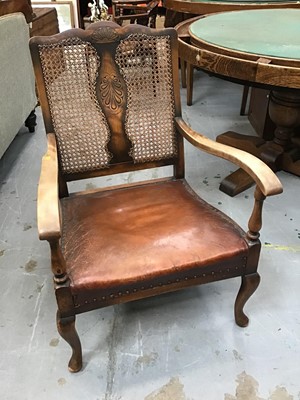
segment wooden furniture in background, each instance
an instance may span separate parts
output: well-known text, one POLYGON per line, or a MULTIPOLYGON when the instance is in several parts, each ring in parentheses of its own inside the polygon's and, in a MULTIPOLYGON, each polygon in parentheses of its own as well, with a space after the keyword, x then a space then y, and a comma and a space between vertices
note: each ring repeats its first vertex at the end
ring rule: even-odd
POLYGON ((136 23, 143 25, 148 25, 152 28, 156 28, 157 7, 158 9, 159 0, 112 0, 112 15, 113 21, 122 26, 123 21, 128 20, 132 23, 138 22, 136 23))
POLYGON ((258 135, 265 140, 272 140, 274 136, 274 133, 276 126, 274 122, 271 119, 268 112, 270 96, 270 90, 266 89, 252 88, 251 91, 249 103, 248 118, 252 126, 255 130, 258 135))
MULTIPOLYGON (((279 0, 270 1, 266 0, 258 1, 224 0, 226 1, 212 0, 165 0, 164 3, 167 9, 173 17, 174 23, 167 19, 168 14, 167 12, 165 26, 174 26, 188 18, 193 18, 198 15, 205 15, 218 12, 244 10, 250 9, 295 8, 300 8, 300 3, 297 1, 289 0, 285 1, 279 0), (180 16, 179 21, 176 17, 177 13, 180 16)), ((194 66, 197 64, 187 64, 183 59, 182 63, 181 76, 183 84, 182 87, 187 89, 187 105, 192 105, 193 99, 193 84, 194 66)), ((245 85, 243 93, 240 114, 245 115, 246 106, 248 94, 248 87, 245 85)), ((187 41, 189 40, 189 36, 187 34, 183 40, 187 41)), ((253 102, 254 98, 252 98, 252 106, 253 102)))
POLYGON ((0 0, 0 16, 4 15, 18 12, 22 12, 24 15, 26 19, 27 23, 31 23, 33 16, 30 0, 0 0))
POLYGON ((275 174, 263 162, 251 155, 213 141, 193 131, 181 118, 178 72, 177 38, 175 29, 157 30, 132 24, 122 28, 112 22, 100 22, 90 25, 88 30, 69 31, 50 38, 32 38, 30 44, 48 141, 48 151, 43 158, 38 197, 38 226, 40 239, 49 241, 58 308, 57 323, 59 333, 70 345, 73 351, 69 364, 70 371, 79 371, 83 365, 80 341, 75 329, 75 316, 89 310, 148 297, 204 283, 240 276, 242 281, 235 305, 235 319, 238 326, 246 326, 249 321, 242 308, 259 284, 257 269, 260 250, 259 234, 264 196, 279 194, 283 190, 275 174), (233 162, 245 169, 257 183, 254 206, 246 233, 227 216, 208 204, 197 195, 184 179, 184 160, 183 137, 200 149, 233 162), (172 166, 171 177, 76 193, 68 193, 68 181, 165 166, 172 166))
POLYGON ((37 8, 46 8, 44 7, 56 8, 59 21, 60 25, 60 30, 61 32, 68 29, 80 27, 82 23, 82 19, 80 13, 80 9, 79 0, 31 0, 32 4, 32 7, 37 8))
MULTIPOLYGON (((270 117, 268 111, 270 100, 270 90, 257 88, 252 87, 251 91, 249 103, 248 119, 258 135, 265 140, 272 140, 274 137, 274 133, 276 128, 275 124, 270 117)), ((294 127, 294 140, 300 136, 300 125, 294 127)))
MULTIPOLYGON (((196 63, 199 68, 226 79, 243 84, 247 84, 270 89, 269 110, 270 117, 276 126, 273 142, 266 142, 261 138, 228 132, 217 137, 218 141, 247 151, 261 158, 275 171, 283 170, 300 176, 300 139, 296 129, 300 124, 300 59, 297 59, 298 21, 300 17, 300 10, 249 10, 218 14, 201 17, 196 21, 190 20, 178 26, 179 35, 181 30, 186 31, 188 25, 191 38, 191 45, 180 40, 180 56, 189 62, 196 63), (261 37, 256 41, 254 35, 247 35, 246 23, 242 22, 245 17, 250 29, 261 37), (241 24, 244 28, 242 37, 240 28, 241 24), (292 49, 295 53, 295 58, 291 53, 287 54, 292 49), (272 40, 267 36, 272 34, 272 40), (275 31, 277 40, 274 40, 275 31), (231 46, 226 47, 230 41, 231 46), (290 46, 285 46, 285 41, 290 46), (238 48, 232 48, 235 44, 238 48)), ((220 189, 229 195, 233 196, 251 186, 253 181, 244 171, 238 170, 225 179, 222 183, 220 189)))
POLYGON ((266 9, 299 8, 299 4, 297 0, 289 0, 285 1, 279 0, 275 0, 269 1, 265 0, 259 1, 251 1, 233 0, 229 1, 209 0, 164 0, 165 7, 171 10, 184 13, 201 15, 215 13, 222 11, 233 11, 253 9, 266 9))
POLYGON ((30 37, 37 36, 42 36, 53 35, 59 32, 59 27, 58 23, 57 12, 55 8, 33 8, 34 16, 30 30, 30 37))

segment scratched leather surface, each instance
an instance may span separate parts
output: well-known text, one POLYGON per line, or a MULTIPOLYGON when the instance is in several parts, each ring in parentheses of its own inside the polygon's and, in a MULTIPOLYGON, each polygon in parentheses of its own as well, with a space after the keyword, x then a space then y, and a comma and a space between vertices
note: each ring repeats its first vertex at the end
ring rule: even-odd
POLYGON ((181 278, 196 270, 213 264, 224 263, 232 257, 239 261, 247 253, 248 247, 242 236, 244 232, 224 215, 198 198, 184 180, 178 180, 125 189, 94 193, 78 197, 62 198, 63 230, 63 250, 67 265, 67 270, 70 277, 72 290, 75 294, 87 289, 94 290, 98 289, 111 290, 140 282, 159 284, 177 276, 181 278))

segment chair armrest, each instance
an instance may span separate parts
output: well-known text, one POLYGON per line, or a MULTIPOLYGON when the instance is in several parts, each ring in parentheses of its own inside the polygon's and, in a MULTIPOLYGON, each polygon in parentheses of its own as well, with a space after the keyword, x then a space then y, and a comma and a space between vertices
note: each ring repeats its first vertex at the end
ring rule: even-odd
POLYGON ((262 161, 256 157, 246 152, 227 145, 216 142, 198 133, 189 127, 181 117, 176 117, 175 120, 176 127, 181 134, 185 138, 196 147, 208 153, 228 160, 237 165, 248 173, 254 180, 264 196, 269 196, 281 193, 283 190, 281 183, 272 170, 262 161))
POLYGON ((41 171, 38 189, 38 201, 37 205, 38 209, 37 214, 39 238, 42 240, 52 240, 59 239, 61 235, 60 222, 59 199, 58 190, 59 192, 58 183, 58 165, 56 141, 55 135, 51 133, 47 134, 48 146, 47 151, 43 157, 42 162, 41 171))

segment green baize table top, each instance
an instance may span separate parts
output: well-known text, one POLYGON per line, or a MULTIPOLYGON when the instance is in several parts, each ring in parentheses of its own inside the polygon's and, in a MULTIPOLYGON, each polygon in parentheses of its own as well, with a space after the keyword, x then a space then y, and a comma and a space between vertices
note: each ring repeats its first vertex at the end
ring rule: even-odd
POLYGON ((264 10, 248 10, 227 12, 209 15, 196 21, 189 26, 190 33, 197 38, 210 44, 221 47, 247 53, 258 54, 264 56, 294 59, 300 59, 300 9, 268 9, 264 10))

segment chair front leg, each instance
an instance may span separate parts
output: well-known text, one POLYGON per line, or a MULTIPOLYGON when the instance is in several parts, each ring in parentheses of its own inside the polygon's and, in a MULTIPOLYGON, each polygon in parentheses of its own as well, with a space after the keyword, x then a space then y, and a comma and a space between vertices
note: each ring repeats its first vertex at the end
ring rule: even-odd
POLYGON ((243 310, 244 306, 247 301, 252 295, 258 287, 260 281, 260 277, 258 273, 242 276, 242 280, 239 292, 236 299, 234 308, 236 324, 241 327, 246 327, 249 322, 249 318, 245 314, 243 310))
POLYGON ((61 317, 60 313, 61 312, 57 311, 57 328, 59 333, 64 340, 71 346, 72 350, 72 355, 69 362, 68 367, 71 372, 77 372, 81 370, 82 366, 82 352, 80 340, 75 327, 75 316, 65 317, 61 317))

